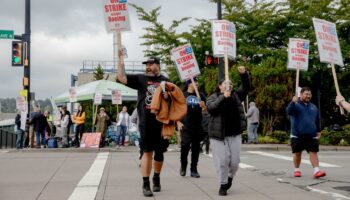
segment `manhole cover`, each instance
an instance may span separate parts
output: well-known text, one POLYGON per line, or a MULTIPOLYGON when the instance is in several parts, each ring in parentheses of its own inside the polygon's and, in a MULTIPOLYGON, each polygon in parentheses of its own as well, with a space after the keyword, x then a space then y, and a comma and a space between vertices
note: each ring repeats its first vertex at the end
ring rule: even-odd
POLYGON ((336 187, 332 187, 337 190, 341 190, 345 191, 350 192, 350 186, 340 186, 336 187))

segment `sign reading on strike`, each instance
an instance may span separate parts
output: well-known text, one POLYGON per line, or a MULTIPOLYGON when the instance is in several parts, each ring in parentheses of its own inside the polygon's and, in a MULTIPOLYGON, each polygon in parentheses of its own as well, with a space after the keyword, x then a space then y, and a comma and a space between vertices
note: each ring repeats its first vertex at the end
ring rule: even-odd
POLYGON ((316 35, 320 57, 320 61, 326 63, 330 63, 336 64, 340 66, 344 66, 338 38, 335 24, 327 21, 315 18, 313 18, 313 22, 316 34, 316 35))
POLYGON ((185 44, 185 45, 175 48, 171 50, 171 56, 174 61, 176 64, 178 73, 179 73, 181 80, 185 81, 191 78, 200 74, 200 71, 192 48, 190 44, 185 44))
POLYGON ((115 32, 130 31, 130 22, 129 15, 127 7, 127 0, 103 0, 103 7, 106 25, 107 32, 110 33, 115 32))
POLYGON ((69 97, 70 103, 77 102, 77 95, 75 87, 71 87, 69 90, 69 97))
POLYGON ((232 59, 236 59, 236 29, 234 24, 226 20, 213 20, 212 23, 212 41, 213 53, 215 57, 224 57, 227 52, 228 57, 232 59))
POLYGON ((94 100, 94 104, 97 105, 101 105, 102 103, 102 95, 103 97, 102 93, 95 93, 94 100))
POLYGON ((112 104, 118 104, 118 105, 122 104, 122 95, 120 90, 114 90, 110 91, 112 92, 112 104))
POLYGON ((300 39, 298 38, 291 38, 289 39, 288 52, 288 69, 295 69, 300 68, 298 69, 303 70, 307 71, 308 70, 309 52, 309 40, 300 39))
POLYGON ((27 111, 28 109, 27 110, 28 105, 24 96, 20 96, 16 98, 16 108, 21 111, 27 111))

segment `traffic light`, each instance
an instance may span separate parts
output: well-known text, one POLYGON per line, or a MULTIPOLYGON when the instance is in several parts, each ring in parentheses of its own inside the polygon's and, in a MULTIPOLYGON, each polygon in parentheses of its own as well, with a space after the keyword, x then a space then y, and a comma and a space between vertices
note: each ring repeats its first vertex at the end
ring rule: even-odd
POLYGON ((217 60, 220 60, 216 57, 209 55, 207 55, 206 58, 206 65, 217 65, 219 61, 217 60))
POLYGON ((23 64, 23 43, 20 41, 12 41, 12 66, 22 66, 23 64))

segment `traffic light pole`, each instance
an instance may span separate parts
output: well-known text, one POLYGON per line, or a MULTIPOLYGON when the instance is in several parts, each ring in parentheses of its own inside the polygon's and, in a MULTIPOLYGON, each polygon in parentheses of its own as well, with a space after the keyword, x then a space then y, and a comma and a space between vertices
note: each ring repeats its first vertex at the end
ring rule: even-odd
POLYGON ((30 115, 30 108, 31 96, 30 87, 31 83, 30 76, 30 47, 31 41, 30 37, 31 33, 30 24, 30 0, 25 0, 25 33, 22 35, 22 39, 23 43, 26 43, 26 52, 25 50, 26 56, 25 54, 28 63, 25 63, 24 66, 24 78, 27 78, 28 80, 28 85, 24 85, 24 89, 27 90, 28 94, 27 92, 28 112, 28 118, 30 115))
MULTIPOLYGON (((223 58, 219 58, 218 69, 218 83, 219 81, 224 79, 224 62, 223 58)), ((222 20, 222 11, 221 0, 218 0, 217 3, 217 14, 218 20, 222 20)))

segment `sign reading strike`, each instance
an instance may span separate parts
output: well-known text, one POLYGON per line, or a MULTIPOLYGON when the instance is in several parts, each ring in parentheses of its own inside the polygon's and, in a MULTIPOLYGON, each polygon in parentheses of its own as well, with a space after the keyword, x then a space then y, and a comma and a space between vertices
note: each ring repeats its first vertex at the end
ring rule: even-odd
POLYGON ((118 105, 122 104, 122 95, 120 90, 112 90, 112 104, 118 104, 118 105))
POLYGON ((81 140, 80 147, 83 148, 99 148, 99 146, 101 138, 101 133, 84 133, 81 140))
POLYGON ((171 56, 174 61, 175 61, 177 68, 177 70, 180 76, 181 80, 185 81, 191 78, 200 74, 200 71, 192 48, 190 44, 185 44, 185 45, 175 48, 171 50, 171 56))
POLYGON ((336 64, 340 66, 344 66, 341 52, 335 24, 327 21, 315 18, 313 18, 313 22, 316 34, 316 35, 320 57, 320 61, 326 63, 332 63, 336 64))
POLYGON ((95 93, 94 100, 94 104, 97 105, 101 105, 102 103, 102 95, 103 97, 102 93, 95 93))
POLYGON ((212 39, 213 53, 215 57, 224 57, 227 52, 228 57, 232 59, 236 58, 236 29, 234 24, 226 20, 213 20, 212 23, 212 39))
POLYGON ((296 38, 291 38, 289 39, 288 58, 288 69, 295 69, 300 68, 298 69, 303 70, 307 71, 308 70, 309 52, 309 40, 307 40, 296 38))
POLYGON ((130 23, 129 14, 127 8, 127 0, 103 0, 103 6, 104 12, 107 31, 108 32, 110 33, 115 32, 129 31, 130 29, 130 23))
POLYGON ((28 105, 24 96, 20 96, 16 98, 16 108, 21 111, 27 111, 28 109, 27 110, 28 105))
POLYGON ((69 99, 71 103, 73 102, 77 102, 77 95, 75 87, 73 87, 69 89, 69 99))

